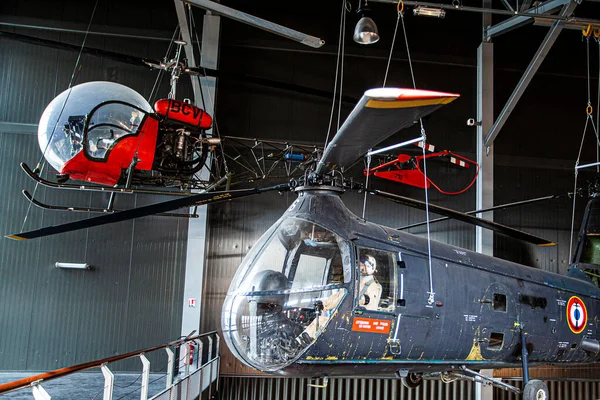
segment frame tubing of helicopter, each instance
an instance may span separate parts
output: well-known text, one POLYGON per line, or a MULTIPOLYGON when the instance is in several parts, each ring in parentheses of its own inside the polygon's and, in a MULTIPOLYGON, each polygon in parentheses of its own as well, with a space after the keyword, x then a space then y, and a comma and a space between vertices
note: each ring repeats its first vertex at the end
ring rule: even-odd
POLYGON ((419 135, 419 137, 408 140, 403 142, 380 149, 368 152, 366 156, 371 156, 389 151, 395 149, 406 146, 407 145, 423 141, 423 137, 419 135))
POLYGON ((577 170, 592 167, 600 165, 600 162, 594 162, 596 163, 591 163, 582 165, 578 165, 574 168, 577 170))

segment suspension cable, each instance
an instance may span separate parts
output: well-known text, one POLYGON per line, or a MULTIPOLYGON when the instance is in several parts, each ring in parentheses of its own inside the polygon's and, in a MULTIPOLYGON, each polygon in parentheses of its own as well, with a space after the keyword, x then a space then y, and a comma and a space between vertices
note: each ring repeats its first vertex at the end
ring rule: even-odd
MULTIPOLYGON (((164 74, 164 70, 160 69, 158 74, 153 85, 152 89, 148 98, 149 103, 152 104, 154 97, 157 93, 160 85, 162 81, 162 78, 164 74)), ((171 40, 164 56, 163 59, 166 65, 167 61, 176 37, 179 31, 179 25, 177 25, 173 33, 171 40)))
MULTIPOLYGON (((81 58, 91 26, 98 4, 98 0, 96 0, 80 49, 76 62, 74 66, 68 87, 68 93, 59 113, 54 126, 39 160, 34 170, 41 174, 42 169, 45 164, 45 155, 48 149, 65 108, 70 96, 72 87, 77 75, 81 58)), ((30 202, 21 227, 21 232, 23 232, 31 207, 31 202, 30 202)), ((36 182, 32 195, 34 198, 39 185, 39 182, 36 182)))
MULTIPOLYGON (((600 129, 600 28, 598 31, 599 35, 595 37, 598 44, 598 84, 597 97, 596 120, 596 134, 598 137, 598 129, 600 129)), ((600 162, 600 144, 597 147, 597 161, 600 162)))
POLYGON ((342 0, 342 3, 340 19, 340 25, 338 43, 338 49, 336 61, 335 75, 335 79, 333 95, 330 116, 324 149, 327 147, 328 142, 331 131, 332 123, 335 110, 335 106, 337 91, 339 72, 339 68, 342 51, 343 44, 344 23, 343 23, 346 11, 347 4, 347 0, 342 0))
MULTIPOLYGON (((422 148, 423 152, 423 168, 424 182, 425 204, 427 235, 428 261, 429 273, 429 281, 430 289, 428 293, 428 304, 431 305, 435 300, 435 293, 433 287, 432 262, 431 249, 431 239, 430 224, 429 205, 427 183, 427 162, 425 157, 426 155, 426 133, 422 118, 419 119, 420 124, 420 128, 423 144, 422 148)), ((410 54, 410 50, 406 30, 404 18, 404 14, 400 13, 406 48, 413 86, 416 90, 416 83, 414 71, 410 54)))
POLYGON ((392 58, 393 51, 397 34, 400 19, 404 9, 404 4, 403 0, 400 0, 397 5, 397 9, 398 13, 394 32, 392 39, 392 42, 388 59, 385 73, 383 83, 383 88, 384 86, 385 88, 388 75, 390 65, 392 58))
MULTIPOLYGON (((572 257, 574 236, 575 213, 576 207, 576 197, 578 173, 578 167, 579 165, 588 125, 591 122, 593 133, 594 131, 596 142, 596 146, 597 162, 599 157, 600 139, 598 132, 597 127, 594 123, 593 116, 593 109, 591 103, 591 87, 590 68, 589 41, 592 31, 591 26, 590 25, 587 30, 583 30, 583 34, 586 40, 587 84, 587 93, 586 118, 579 150, 574 169, 574 186, 573 193, 572 214, 570 235, 569 258, 569 263, 574 261, 572 257)), ((599 107, 600 105, 600 91, 598 97, 599 107)), ((600 65, 599 67, 599 80, 600 78, 600 65)), ((599 48, 599 58, 600 56, 600 46, 599 48)), ((600 81, 599 83, 599 91, 600 89, 600 81)), ((597 165, 597 172, 599 171, 597 165)))
MULTIPOLYGON (((345 36, 347 35, 342 35, 341 47, 340 68, 340 77, 339 96, 338 109, 337 124, 337 128, 336 133, 340 128, 341 117, 342 111, 341 107, 342 105, 343 88, 344 74, 344 66, 345 44, 345 36)), ((345 32, 346 24, 346 13, 343 13, 342 20, 342 31, 345 32)))
MULTIPOLYGON (((372 155, 367 155, 367 163, 366 172, 367 170, 366 178, 364 195, 363 206, 363 210, 362 217, 364 221, 366 214, 367 195, 370 172, 371 156, 372 155)), ((368 153, 370 153, 372 149, 369 149, 368 153)))

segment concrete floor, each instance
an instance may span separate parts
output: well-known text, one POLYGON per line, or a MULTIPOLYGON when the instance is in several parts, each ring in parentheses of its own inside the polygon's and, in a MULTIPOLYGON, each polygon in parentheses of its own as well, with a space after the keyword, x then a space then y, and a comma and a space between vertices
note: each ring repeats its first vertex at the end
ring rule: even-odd
MULTIPOLYGON (((75 374, 50 380, 41 385, 53 399, 64 399, 69 400, 73 399, 84 400, 103 399, 104 378, 101 372, 81 372, 75 374)), ((113 400, 124 399, 140 399, 141 375, 132 373, 115 373, 115 382, 114 387, 113 400)), ((165 389, 166 375, 165 374, 150 374, 149 397, 150 398, 165 389)), ((32 389, 28 387, 16 391, 0 395, 0 400, 9 399, 33 399, 32 389)), ((5 383, 24 378, 28 376, 35 375, 35 373, 0 373, 0 383, 5 383)))

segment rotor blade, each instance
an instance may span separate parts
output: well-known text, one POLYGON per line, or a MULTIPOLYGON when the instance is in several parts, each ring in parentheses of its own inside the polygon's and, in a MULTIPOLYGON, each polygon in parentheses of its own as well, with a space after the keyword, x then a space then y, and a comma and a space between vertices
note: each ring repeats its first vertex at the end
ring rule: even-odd
MULTIPOLYGON (((562 196, 556 195, 550 195, 543 197, 521 201, 495 206, 489 208, 465 212, 465 214, 470 215, 486 212, 498 210, 502 210, 510 208, 528 204, 546 200, 556 199, 562 196)), ((416 223, 397 228, 397 230, 405 230, 411 228, 422 226, 427 224, 427 220, 422 222, 416 223)), ((429 221, 430 224, 450 219, 452 217, 441 217, 429 221)))
POLYGON ((322 157, 317 166, 317 173, 325 172, 324 168, 348 167, 368 150, 400 130, 415 123, 421 118, 456 99, 460 95, 447 93, 420 90, 393 88, 379 88, 367 90, 333 139, 327 146, 322 157))
MULTIPOLYGON (((184 72, 194 75, 207 76, 215 77, 221 79, 228 79, 243 83, 248 83, 271 88, 324 98, 330 100, 334 98, 334 93, 327 91, 304 86, 247 75, 228 71, 203 68, 191 68, 189 67, 184 69, 184 72)), ((346 95, 342 95, 342 101, 349 104, 356 104, 358 99, 354 97, 346 95)))
POLYGON ((144 67, 152 69, 155 66, 161 65, 159 61, 151 59, 147 59, 95 48, 85 47, 82 49, 80 45, 76 45, 45 39, 9 32, 0 31, 0 38, 4 38, 21 42, 53 48, 57 49, 77 52, 82 51, 82 53, 115 61, 144 67))
POLYGON ((4 236, 15 240, 26 240, 36 238, 98 226, 133 219, 165 212, 188 206, 197 206, 221 202, 269 191, 277 191, 289 189, 289 184, 282 184, 271 187, 263 188, 244 189, 236 191, 203 193, 192 195, 188 197, 172 200, 115 213, 68 223, 60 225, 47 227, 32 231, 9 235, 4 236))
MULTIPOLYGON (((479 218, 460 212, 436 205, 429 204, 429 211, 435 213, 449 217, 460 221, 468 223, 500 233, 513 238, 533 243, 539 246, 553 246, 557 244, 528 233, 493 222, 479 218)), ((394 202, 426 211, 426 203, 421 201, 385 192, 379 190, 369 191, 370 194, 374 194, 385 198, 394 202)))
MULTIPOLYGON (((241 83, 249 83, 276 89, 319 97, 331 100, 334 96, 333 92, 326 91, 294 84, 287 83, 238 73, 219 70, 199 68, 185 67, 182 71, 191 75, 206 76, 228 79, 241 83)), ((92 56, 144 67, 151 69, 160 69, 164 67, 164 64, 157 60, 136 57, 120 53, 94 48, 84 47, 82 52, 92 56)), ((8 32, 0 31, 0 37, 25 43, 37 45, 69 51, 79 52, 82 46, 8 32)), ((355 104, 357 99, 343 94, 342 101, 351 104, 355 104)))

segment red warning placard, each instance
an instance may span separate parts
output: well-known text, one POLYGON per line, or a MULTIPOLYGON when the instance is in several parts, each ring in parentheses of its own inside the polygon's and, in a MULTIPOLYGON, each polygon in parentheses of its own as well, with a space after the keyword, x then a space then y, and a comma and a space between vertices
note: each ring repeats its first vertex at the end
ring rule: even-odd
POLYGON ((391 325, 391 321, 387 320, 374 319, 368 318, 359 318, 355 317, 353 323, 352 330, 360 332, 368 332, 384 334, 389 334, 391 325))

